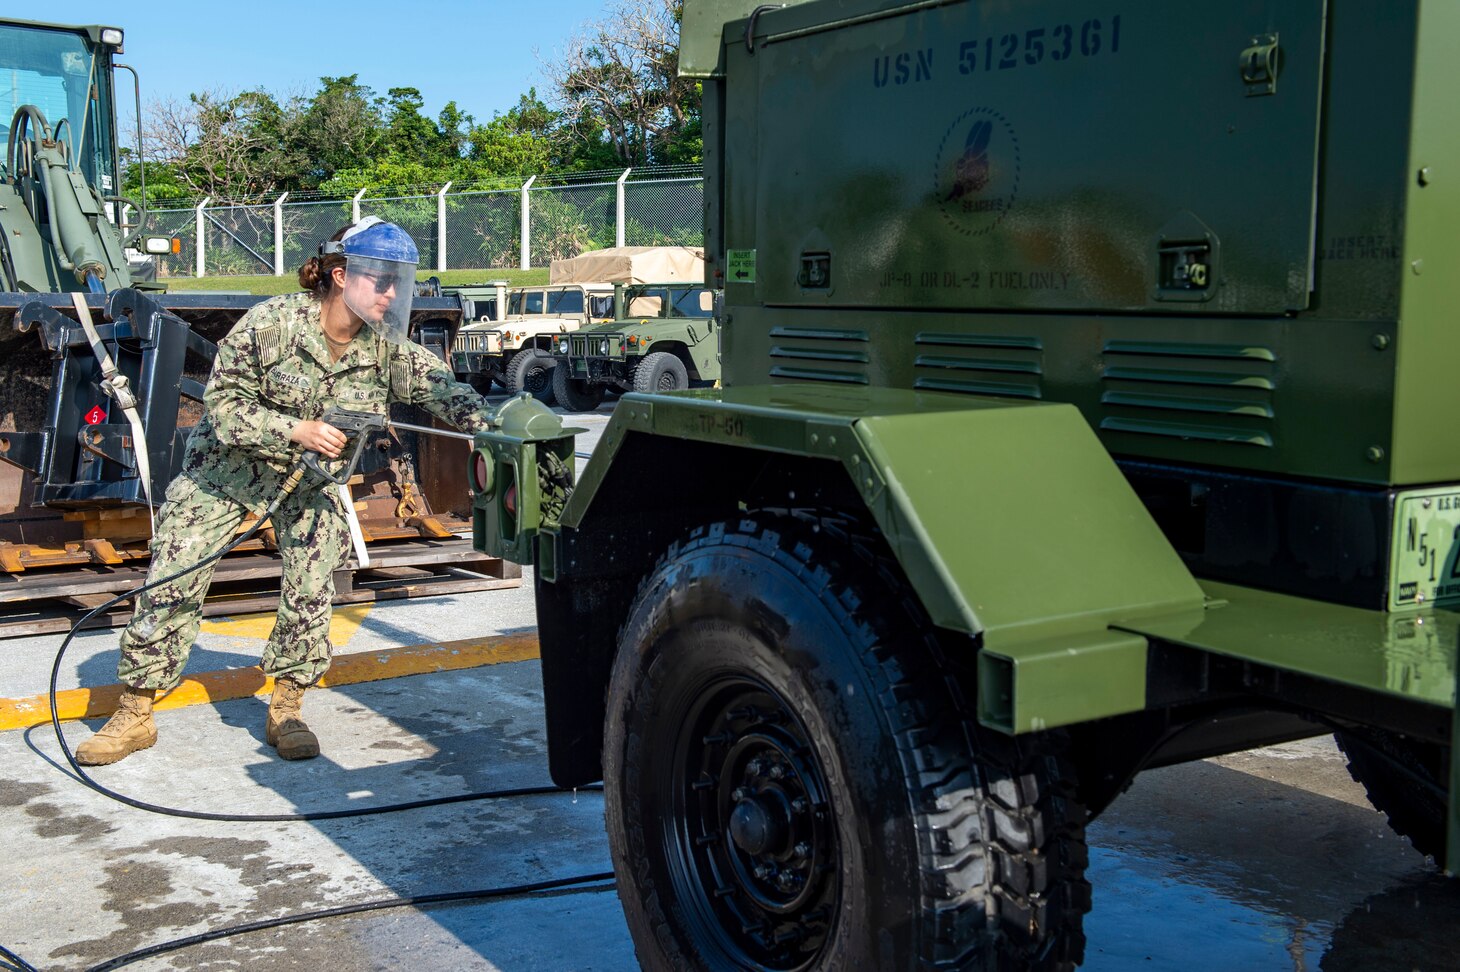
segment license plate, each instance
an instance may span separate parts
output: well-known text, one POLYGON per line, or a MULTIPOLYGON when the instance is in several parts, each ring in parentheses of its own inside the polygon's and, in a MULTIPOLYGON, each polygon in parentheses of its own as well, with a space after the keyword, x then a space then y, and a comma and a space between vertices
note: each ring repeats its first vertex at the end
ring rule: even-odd
POLYGON ((1460 526, 1460 488, 1452 487, 1400 494, 1397 501, 1390 578, 1389 606, 1390 610, 1460 603, 1460 526))

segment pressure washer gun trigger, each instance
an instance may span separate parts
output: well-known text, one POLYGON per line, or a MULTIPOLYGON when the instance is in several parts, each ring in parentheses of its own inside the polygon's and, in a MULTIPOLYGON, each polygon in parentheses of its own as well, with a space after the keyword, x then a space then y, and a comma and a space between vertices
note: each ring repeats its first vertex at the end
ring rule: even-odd
POLYGON ((332 406, 320 420, 340 430, 347 438, 348 458, 339 476, 332 475, 321 465, 319 453, 312 451, 304 453, 302 460, 304 466, 327 483, 338 486, 347 484, 353 475, 370 432, 384 429, 386 425, 384 416, 376 413, 351 410, 332 406))

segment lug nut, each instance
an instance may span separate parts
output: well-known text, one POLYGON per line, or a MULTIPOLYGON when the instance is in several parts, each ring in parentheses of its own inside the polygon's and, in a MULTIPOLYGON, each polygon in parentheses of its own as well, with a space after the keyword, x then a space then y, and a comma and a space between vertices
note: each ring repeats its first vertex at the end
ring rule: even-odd
POLYGON ((768 774, 774 779, 782 779, 785 775, 785 767, 779 763, 772 765, 768 774))
POLYGON ((801 858, 808 858, 811 854, 811 846, 806 842, 802 841, 797 843, 793 849, 794 854, 801 858))
POLYGON ((749 796, 748 790, 744 787, 738 787, 733 790, 731 795, 733 800, 738 803, 746 800, 749 796))
POLYGON ((792 801, 791 806, 792 811, 797 814, 803 814, 809 809, 809 805, 805 798, 797 797, 792 801))

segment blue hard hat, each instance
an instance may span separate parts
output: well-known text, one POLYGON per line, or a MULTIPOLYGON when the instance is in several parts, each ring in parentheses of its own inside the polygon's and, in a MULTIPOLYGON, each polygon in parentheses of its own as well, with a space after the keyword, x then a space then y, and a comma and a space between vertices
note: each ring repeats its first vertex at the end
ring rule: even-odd
POLYGON ((323 243, 320 247, 321 255, 339 253, 346 256, 413 264, 419 264, 419 252, 411 236, 395 224, 370 216, 361 220, 344 233, 341 240, 323 243))

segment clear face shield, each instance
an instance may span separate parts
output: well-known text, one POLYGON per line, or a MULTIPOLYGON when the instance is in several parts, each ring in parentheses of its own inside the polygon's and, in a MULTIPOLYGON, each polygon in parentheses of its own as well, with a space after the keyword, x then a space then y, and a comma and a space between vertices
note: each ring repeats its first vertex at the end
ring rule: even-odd
POLYGON ((415 286, 416 264, 347 254, 343 297, 345 304, 381 337, 393 343, 405 343, 409 338, 409 321, 415 286))

